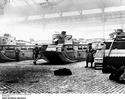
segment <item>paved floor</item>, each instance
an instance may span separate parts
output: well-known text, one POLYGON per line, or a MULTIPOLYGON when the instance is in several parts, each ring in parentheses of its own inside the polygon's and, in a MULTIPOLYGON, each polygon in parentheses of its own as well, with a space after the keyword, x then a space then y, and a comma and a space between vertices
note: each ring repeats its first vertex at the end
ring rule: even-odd
POLYGON ((71 64, 63 65, 54 65, 44 64, 34 65, 33 66, 32 61, 24 61, 22 62, 2 63, 0 63, 0 92, 3 93, 27 93, 27 94, 32 93, 106 93, 104 94, 111 93, 125 93, 125 85, 123 84, 121 84, 111 81, 108 79, 109 75, 108 74, 104 74, 100 71, 102 70, 96 70, 89 68, 84 68, 85 64, 85 62, 80 62, 71 64), (70 76, 55 76, 53 73, 53 71, 60 68, 65 68, 63 67, 67 68, 71 69, 71 70, 73 74, 70 76))

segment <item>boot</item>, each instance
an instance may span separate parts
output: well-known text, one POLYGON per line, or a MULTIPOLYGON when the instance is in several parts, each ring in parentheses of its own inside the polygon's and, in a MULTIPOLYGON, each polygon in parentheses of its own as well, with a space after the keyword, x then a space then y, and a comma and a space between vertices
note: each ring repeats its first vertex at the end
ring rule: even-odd
POLYGON ((33 65, 36 65, 36 61, 32 62, 35 64, 33 65))
POLYGON ((86 62, 86 64, 85 68, 88 68, 88 62, 86 62))
POLYGON ((88 68, 88 66, 85 66, 85 68, 88 68))
POLYGON ((91 63, 91 68, 93 68, 93 63, 91 63))

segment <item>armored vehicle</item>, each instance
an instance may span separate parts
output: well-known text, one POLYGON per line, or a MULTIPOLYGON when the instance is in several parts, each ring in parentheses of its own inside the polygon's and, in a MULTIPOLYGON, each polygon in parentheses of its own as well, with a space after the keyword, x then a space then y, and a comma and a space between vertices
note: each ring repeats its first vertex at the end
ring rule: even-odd
POLYGON ((42 55, 47 59, 47 61, 53 64, 57 64, 70 63, 81 61, 84 61, 86 57, 86 54, 87 44, 80 44, 76 39, 72 39, 72 36, 70 35, 66 35, 64 39, 63 40, 61 39, 63 41, 60 41, 60 37, 59 39, 60 34, 55 34, 51 37, 53 37, 52 44, 47 45, 47 47, 45 51, 41 53, 43 54, 42 55))
POLYGON ((102 72, 105 73, 111 73, 112 68, 114 68, 118 69, 122 66, 125 66, 125 34, 122 29, 117 29, 115 32, 110 34, 111 39, 112 37, 112 42, 105 42, 106 46, 106 50, 103 60, 103 67, 102 72))

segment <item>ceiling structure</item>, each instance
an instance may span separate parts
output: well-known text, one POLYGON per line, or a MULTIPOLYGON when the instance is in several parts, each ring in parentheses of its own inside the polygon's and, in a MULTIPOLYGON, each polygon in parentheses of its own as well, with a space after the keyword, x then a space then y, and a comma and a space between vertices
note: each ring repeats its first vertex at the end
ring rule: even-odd
MULTIPOLYGON (((67 20, 73 21, 74 18, 75 22, 77 20, 81 20, 81 19, 88 22, 93 20, 93 18, 96 23, 97 20, 101 20, 102 23, 106 23, 107 20, 110 19, 114 20, 112 19, 120 20, 121 24, 124 19, 125 15, 125 0, 0 0, 0 6, 3 11, 4 11, 4 16, 7 15, 7 16, 14 15, 21 17, 17 19, 15 19, 16 21, 19 20, 23 21, 26 20, 30 21, 39 20, 44 18, 45 19, 40 21, 42 22, 46 21, 47 23, 52 21, 53 23, 53 19, 57 21, 56 22, 66 20, 69 21, 67 20), (60 19, 61 16, 61 20, 60 19)), ((3 14, 3 13, 1 14, 2 16, 3 14)))
POLYGON ((8 14, 18 14, 23 16, 40 15, 48 14, 53 13, 60 13, 74 11, 81 11, 93 9, 98 9, 98 8, 103 10, 103 8, 112 7, 120 6, 124 6, 125 4, 125 0, 0 0, 1 1, 0 4, 0 9, 3 9, 4 7, 4 13, 6 14, 10 13, 8 14))
MULTIPOLYGON (((99 32, 106 31, 105 28, 106 24, 108 28, 108 25, 116 24, 115 25, 119 24, 124 27, 124 23, 121 22, 125 22, 125 0, 0 0, 0 12, 1 16, 3 15, 9 17, 12 15, 18 16, 20 17, 19 20, 24 24, 24 20, 26 20, 26 26, 28 22, 34 24, 35 24, 36 21, 36 24, 43 23, 39 25, 41 29, 43 26, 44 33, 49 33, 52 31, 49 31, 52 26, 56 29, 61 29, 64 27, 63 26, 68 29, 71 25, 72 26, 71 29, 72 29, 77 26, 78 31, 79 30, 79 26, 83 27, 88 25, 88 28, 91 24, 92 25, 91 27, 97 25, 95 26, 99 26, 102 28, 99 32), (55 26, 52 25, 56 24, 55 25, 55 26), (57 23, 58 21, 58 25, 57 23), (64 21, 64 25, 63 23, 64 21)), ((13 21, 7 23, 11 25, 15 22, 13 21)), ((5 23, 6 19, 5 20, 3 23, 6 25, 6 21, 5 23)), ((13 18, 17 21, 18 20, 17 18, 13 18)), ((95 34, 97 31, 96 29, 95 34)), ((11 18, 10 18, 11 20, 13 19, 11 18)), ((14 25, 17 26, 17 25, 18 24, 14 25)), ((31 24, 28 25, 31 26, 31 24)), ((82 29, 81 30, 83 33, 82 29)))

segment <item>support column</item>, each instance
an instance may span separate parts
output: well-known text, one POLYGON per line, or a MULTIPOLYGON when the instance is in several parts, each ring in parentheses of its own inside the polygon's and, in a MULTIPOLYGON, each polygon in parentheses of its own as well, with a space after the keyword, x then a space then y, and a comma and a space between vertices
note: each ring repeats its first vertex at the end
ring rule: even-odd
POLYGON ((62 17, 63 16, 63 12, 60 12, 59 15, 59 17, 62 17))
POLYGON ((105 15, 105 11, 104 7, 100 10, 102 10, 102 28, 103 34, 103 38, 105 38, 105 21, 106 23, 105 15))
POLYGON ((120 11, 120 20, 119 21, 121 22, 119 22, 121 29, 124 29, 124 23, 122 19, 123 19, 122 14, 120 11))

